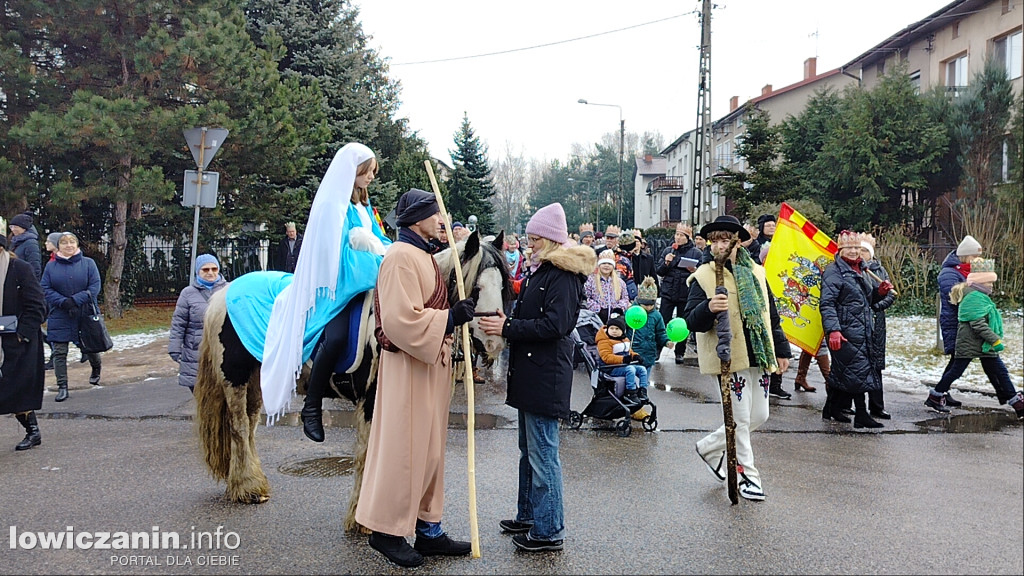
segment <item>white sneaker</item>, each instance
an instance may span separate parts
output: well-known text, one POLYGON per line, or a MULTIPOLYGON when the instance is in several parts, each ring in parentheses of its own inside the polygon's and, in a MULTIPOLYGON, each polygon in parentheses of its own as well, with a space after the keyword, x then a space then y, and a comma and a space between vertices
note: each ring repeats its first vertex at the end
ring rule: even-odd
POLYGON ((763 501, 766 497, 761 487, 749 479, 744 475, 738 486, 739 492, 742 497, 748 500, 755 501, 763 501))
POLYGON ((721 453, 716 465, 713 466, 709 461, 699 450, 695 444, 695 448, 698 455, 702 460, 708 469, 715 477, 719 481, 724 482, 727 478, 724 469, 725 455, 724 451, 721 453))

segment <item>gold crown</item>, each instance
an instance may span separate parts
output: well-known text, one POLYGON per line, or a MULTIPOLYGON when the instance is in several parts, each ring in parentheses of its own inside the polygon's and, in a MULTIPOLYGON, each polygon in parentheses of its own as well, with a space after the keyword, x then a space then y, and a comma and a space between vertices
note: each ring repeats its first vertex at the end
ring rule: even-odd
POLYGON ((839 234, 837 244, 839 249, 850 248, 861 248, 864 241, 868 238, 870 238, 873 245, 873 239, 870 235, 848 231, 844 231, 839 234))
POLYGON ((971 261, 971 272, 974 273, 995 272, 995 259, 976 258, 971 261))

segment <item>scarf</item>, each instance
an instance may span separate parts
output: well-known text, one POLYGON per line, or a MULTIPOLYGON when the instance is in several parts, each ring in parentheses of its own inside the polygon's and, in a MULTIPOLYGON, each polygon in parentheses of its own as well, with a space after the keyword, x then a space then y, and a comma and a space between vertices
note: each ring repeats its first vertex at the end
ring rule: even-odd
POLYGON ((433 253, 432 245, 416 233, 406 228, 400 228, 397 241, 410 244, 428 253, 433 253))
POLYGON ((767 356, 770 349, 771 336, 763 321, 763 311, 766 307, 765 296, 762 292, 753 274, 752 269, 754 263, 748 251, 742 248, 737 250, 736 261, 733 271, 737 286, 739 306, 743 323, 747 329, 753 354, 759 366, 764 370, 769 370, 774 360, 767 356))
MULTIPOLYGON (((976 289, 981 286, 971 286, 975 289, 965 294, 958 308, 958 321, 963 322, 969 322, 987 317, 989 328, 1001 339, 1003 335, 1003 325, 1000 313, 989 296, 982 291, 976 289)), ((984 342, 982 346, 982 352, 987 353, 992 352, 992 344, 984 342)))
MULTIPOLYGON (((2 306, 4 295, 4 288, 10 260, 10 254, 6 249, 0 248, 0 309, 2 306)), ((4 360, 3 346, 0 346, 0 367, 2 367, 4 360)), ((0 310, 0 314, 2 314, 2 310, 0 310)))
POLYGON ((222 279, 220 274, 216 279, 212 281, 207 281, 202 278, 198 276, 196 277, 197 287, 203 290, 210 290, 222 279))
POLYGON ((264 404, 268 417, 268 424, 272 424, 286 409, 301 371, 303 359, 303 339, 307 320, 314 312, 316 297, 321 296, 333 301, 336 292, 342 253, 341 247, 347 213, 358 167, 363 162, 375 156, 367 146, 351 142, 340 149, 329 166, 319 186, 311 207, 303 241, 310 249, 300 251, 295 270, 293 282, 282 291, 274 301, 265 338, 261 374, 264 404))
POLYGON ((505 251, 506 263, 509 269, 510 273, 514 275, 518 270, 519 264, 521 257, 521 253, 517 250, 514 249, 510 251, 505 251))
POLYGON ((958 264, 954 267, 965 279, 969 275, 971 267, 970 262, 962 263, 958 264))

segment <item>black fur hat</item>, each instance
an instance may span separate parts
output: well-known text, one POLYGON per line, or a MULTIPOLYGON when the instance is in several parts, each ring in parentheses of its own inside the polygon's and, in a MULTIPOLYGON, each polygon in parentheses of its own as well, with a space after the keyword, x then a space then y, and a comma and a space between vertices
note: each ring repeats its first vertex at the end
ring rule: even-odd
POLYGON ((616 308, 612 310, 607 323, 607 327, 615 326, 619 328, 624 334, 625 332, 626 325, 622 309, 616 308))

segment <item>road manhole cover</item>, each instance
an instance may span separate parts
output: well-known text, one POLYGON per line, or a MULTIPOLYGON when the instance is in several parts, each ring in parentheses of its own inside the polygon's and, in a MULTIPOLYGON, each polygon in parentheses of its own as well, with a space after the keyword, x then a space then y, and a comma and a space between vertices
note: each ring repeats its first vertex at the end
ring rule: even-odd
POLYGON ((324 478, 349 474, 352 472, 353 458, 348 456, 333 456, 327 457, 309 458, 285 462, 277 469, 282 473, 295 476, 324 478))

